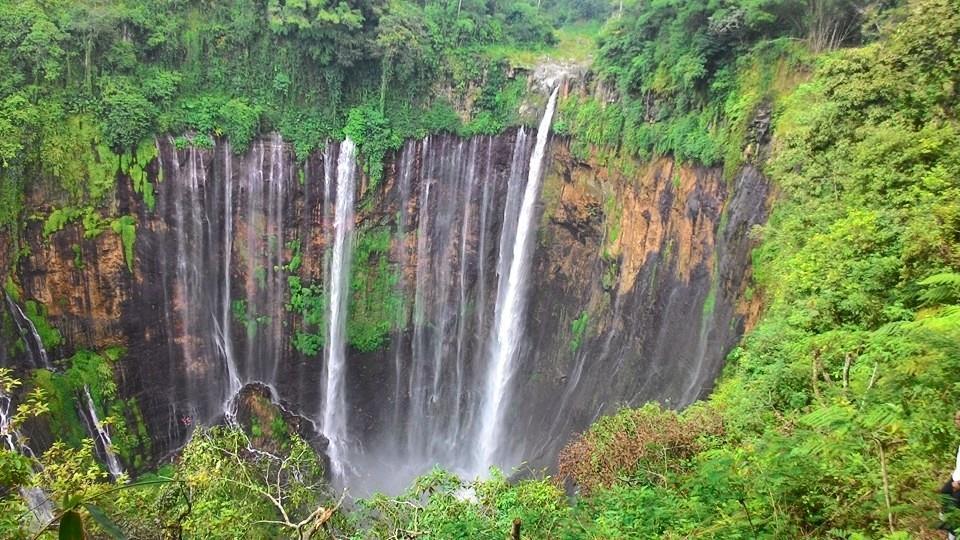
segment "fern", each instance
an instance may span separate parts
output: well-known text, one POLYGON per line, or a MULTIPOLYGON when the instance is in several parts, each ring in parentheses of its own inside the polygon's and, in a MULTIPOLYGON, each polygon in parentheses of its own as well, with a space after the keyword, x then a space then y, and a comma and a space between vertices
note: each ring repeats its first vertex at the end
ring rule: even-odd
POLYGON ((927 288, 918 296, 924 305, 939 305, 955 302, 960 299, 960 273, 952 272, 944 272, 930 276, 918 283, 927 288))

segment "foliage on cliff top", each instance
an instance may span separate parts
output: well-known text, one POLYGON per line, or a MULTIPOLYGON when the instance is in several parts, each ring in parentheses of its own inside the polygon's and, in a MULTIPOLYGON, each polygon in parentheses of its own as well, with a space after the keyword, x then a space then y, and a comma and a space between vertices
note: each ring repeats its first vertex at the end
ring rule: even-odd
POLYGON ((139 0, 117 3, 86 0, 71 2, 0 0, 0 173, 0 227, 14 229, 22 215, 22 192, 38 185, 62 206, 101 205, 112 191, 118 158, 157 132, 195 132, 197 142, 216 136, 229 138, 235 151, 243 152, 259 132, 279 130, 301 158, 330 138, 340 138, 354 108, 363 111, 361 131, 374 132, 360 148, 371 175, 377 178, 382 154, 396 139, 442 129, 459 130, 461 121, 424 113, 451 99, 470 104, 470 93, 501 65, 486 49, 494 44, 536 48, 553 42, 555 25, 604 14, 602 4, 585 0, 563 1, 542 9, 531 0, 490 3, 476 1, 415 3, 404 0, 351 0, 334 4, 272 0, 244 0, 203 4, 139 0))
POLYGON ((798 0, 763 0, 755 2, 713 2, 705 0, 669 0, 653 2, 627 2, 608 22, 598 40, 599 52, 594 66, 605 92, 561 106, 560 128, 574 136, 576 142, 646 159, 653 155, 671 154, 683 161, 694 161, 709 165, 725 165, 730 173, 745 159, 743 150, 758 135, 747 131, 757 112, 775 102, 794 86, 809 68, 811 54, 871 41, 898 15, 897 2, 826 0, 811 3, 798 0))

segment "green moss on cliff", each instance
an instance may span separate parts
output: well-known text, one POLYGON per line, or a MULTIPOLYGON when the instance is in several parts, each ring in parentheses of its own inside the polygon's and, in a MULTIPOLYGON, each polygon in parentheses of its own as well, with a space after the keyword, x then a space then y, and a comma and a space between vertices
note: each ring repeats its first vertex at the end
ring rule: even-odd
POLYGON ((135 151, 129 154, 125 153, 120 156, 120 169, 128 175, 131 181, 134 192, 141 195, 145 204, 149 210, 153 211, 155 207, 155 198, 154 187, 148 176, 146 168, 157 156, 157 147, 152 138, 142 140, 135 151))
POLYGON ((347 326, 347 336, 351 347, 363 352, 370 352, 387 346, 390 331, 402 323, 403 311, 403 297, 397 286, 400 270, 388 258, 392 236, 389 229, 382 227, 360 231, 354 254, 350 285, 351 293, 347 326))
POLYGON ((24 303, 25 313, 31 321, 36 329, 42 343, 43 347, 49 351, 55 349, 60 346, 63 340, 61 333, 56 328, 51 325, 47 319, 47 310, 42 304, 34 300, 28 300, 24 303))
POLYGON ((119 399, 117 386, 114 380, 114 364, 122 358, 124 350, 120 348, 109 348, 99 352, 81 350, 62 362, 63 371, 59 372, 40 368, 33 373, 32 384, 44 390, 50 410, 48 420, 51 430, 58 438, 74 447, 80 447, 82 440, 92 436, 78 412, 89 408, 84 392, 89 391, 98 417, 109 432, 116 452, 124 463, 137 467, 144 465, 143 456, 148 454, 151 442, 138 404, 134 398, 125 400, 119 399))
POLYGON ((587 327, 589 322, 589 313, 585 310, 580 312, 579 316, 571 322, 571 335, 570 346, 571 352, 576 352, 580 347, 586 334, 587 327))
POLYGON ((300 318, 298 326, 293 333, 293 347, 304 355, 313 356, 319 353, 325 342, 327 300, 324 289, 320 284, 306 283, 295 273, 301 268, 302 262, 301 244, 299 240, 288 242, 287 247, 291 253, 291 260, 284 266, 284 270, 291 273, 287 279, 289 291, 289 301, 285 306, 288 311, 298 314, 300 318))
POLYGON ((123 248, 125 261, 129 271, 133 273, 133 268, 135 256, 134 251, 136 236, 136 218, 130 215, 126 215, 115 219, 111 223, 111 227, 115 233, 119 235, 123 248))

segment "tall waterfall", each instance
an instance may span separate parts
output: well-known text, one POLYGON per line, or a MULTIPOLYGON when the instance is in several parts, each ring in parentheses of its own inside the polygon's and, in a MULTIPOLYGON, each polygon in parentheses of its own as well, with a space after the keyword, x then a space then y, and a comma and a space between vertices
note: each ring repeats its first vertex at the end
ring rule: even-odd
POLYGON ((284 225, 289 203, 288 188, 291 178, 283 143, 277 134, 268 140, 258 140, 244 157, 234 156, 229 144, 221 144, 214 153, 194 147, 174 151, 160 160, 166 176, 157 209, 171 231, 174 260, 168 264, 164 282, 176 309, 165 317, 169 335, 182 336, 178 341, 187 375, 182 391, 190 409, 179 413, 177 421, 191 426, 198 422, 207 422, 224 415, 230 422, 235 411, 234 400, 243 383, 255 381, 274 385, 284 346, 284 324, 287 289, 284 248, 289 235, 284 225))
MULTIPOLYGON (((231 269, 233 246, 233 174, 232 159, 225 159, 223 176, 224 188, 224 244, 222 296, 219 321, 215 326, 217 342, 227 367, 228 386, 223 407, 224 412, 229 422, 234 422, 236 404, 234 400, 241 387, 240 377, 233 348, 233 340, 231 331, 232 273, 231 269)), ((228 156, 232 154, 230 144, 226 141, 224 153, 228 156)))
POLYGON ((334 241, 330 263, 329 302, 326 356, 326 375, 322 421, 324 433, 329 442, 328 453, 335 477, 342 477, 344 467, 342 450, 347 441, 347 409, 345 392, 346 356, 346 331, 351 250, 354 215, 355 167, 355 146, 348 137, 340 146, 337 168, 334 225, 334 241))
MULTIPOLYGON (((487 368, 485 391, 481 413, 478 441, 478 451, 475 471, 498 463, 498 452, 503 443, 502 417, 504 409, 509 406, 510 392, 510 381, 513 375, 523 328, 523 321, 530 262, 532 257, 531 240, 536 227, 535 216, 535 206, 538 198, 546 148, 559 88, 553 90, 538 128, 536 143, 530 159, 528 177, 517 222, 508 273, 499 275, 501 294, 497 294, 499 302, 496 309, 495 333, 490 343, 491 351, 490 362, 487 368)), ((501 260, 504 253, 501 243, 501 260)))
MULTIPOLYGON (((655 399, 672 406, 683 406, 708 390, 727 350, 743 329, 734 298, 747 285, 751 225, 763 221, 766 192, 758 172, 725 183, 719 171, 682 167, 662 158, 637 171, 584 163, 562 137, 548 150, 559 91, 552 90, 537 129, 509 129, 498 135, 466 137, 440 133, 406 143, 385 159, 382 182, 363 184, 353 141, 328 142, 324 149, 303 157, 276 133, 256 138, 241 153, 218 137, 211 147, 186 146, 173 137, 156 140, 159 159, 146 167, 155 188, 156 207, 149 210, 131 189, 118 189, 115 209, 137 217, 136 271, 126 270, 115 237, 82 238, 72 229, 45 240, 37 226, 24 230, 36 255, 20 259, 14 279, 26 297, 50 303, 45 313, 65 337, 57 353, 124 345, 128 358, 115 366, 119 396, 135 399, 151 442, 142 458, 162 459, 188 442, 194 428, 252 416, 264 391, 244 392, 243 386, 260 382, 283 409, 309 421, 290 424, 320 450, 324 433, 334 481, 359 497, 378 491, 397 493, 437 465, 468 478, 484 474, 489 467, 546 466, 572 434, 615 405, 655 399), (62 260, 69 243, 78 241, 89 259, 82 269, 62 260), (690 323, 700 320, 700 340, 689 340, 690 323)), ((0 363, 11 359, 19 369, 62 369, 64 361, 47 354, 32 321, 9 295, 0 303, 10 311, 6 328, 26 345, 0 349, 0 363)), ((125 464, 110 455, 114 431, 93 383, 84 389, 82 381, 72 397, 103 462, 116 475, 125 464)), ((6 410, 0 410, 0 444, 18 446, 6 410)), ((41 427, 35 450, 49 438, 41 427)))
MULTIPOLYGON (((350 478, 351 492, 361 494, 377 489, 397 492, 414 477, 438 465, 468 477, 483 474, 490 465, 510 467, 518 463, 514 456, 500 451, 499 434, 488 419, 503 413, 489 407, 489 403, 509 401, 513 365, 505 364, 508 354, 496 355, 489 342, 496 336, 510 340, 515 353, 521 340, 520 322, 527 293, 521 276, 529 272, 537 223, 536 210, 551 120, 557 97, 553 92, 535 142, 530 131, 520 128, 508 138, 478 137, 467 139, 438 135, 406 144, 395 162, 396 244, 393 257, 402 271, 401 287, 412 297, 410 328, 397 331, 391 337, 390 365, 385 382, 394 381, 391 405, 374 432, 365 438, 364 454, 350 456, 359 476, 350 478), (486 429, 489 443, 480 451, 478 433, 486 429)), ((348 394, 348 403, 363 407, 359 398, 348 394)), ((352 415, 351 424, 362 420, 352 415)))

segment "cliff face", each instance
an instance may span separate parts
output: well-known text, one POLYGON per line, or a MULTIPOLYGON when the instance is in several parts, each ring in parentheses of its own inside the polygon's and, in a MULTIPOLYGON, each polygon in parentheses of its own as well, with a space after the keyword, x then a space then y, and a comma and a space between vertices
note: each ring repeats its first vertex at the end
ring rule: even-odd
MULTIPOLYGON (((132 271, 128 269, 119 236, 108 233, 85 239, 79 224, 70 224, 46 240, 40 223, 30 223, 25 234, 31 253, 18 262, 15 279, 23 298, 38 301, 65 339, 49 356, 60 360, 80 349, 126 348, 124 357, 114 365, 119 397, 135 399, 152 442, 147 460, 159 459, 185 442, 196 424, 215 422, 236 407, 233 398, 244 383, 263 382, 297 414, 318 419, 326 374, 323 345, 306 355, 292 345, 298 333, 322 334, 323 321, 309 321, 291 308, 291 275, 326 291, 335 193, 331 185, 339 150, 335 144, 298 165, 285 143, 274 137, 256 141, 248 153, 236 157, 223 142, 208 150, 178 149, 167 139, 158 140, 158 157, 146 168, 156 193, 156 209, 148 210, 125 177, 118 184, 116 208, 138 220, 132 271)), ((538 207, 539 226, 524 321, 525 337, 511 387, 500 465, 548 466, 570 433, 615 407, 655 399, 679 408, 704 395, 721 369, 723 358, 744 330, 747 308, 741 306, 749 281, 749 228, 764 221, 768 190, 765 180, 749 166, 728 182, 718 170, 681 166, 666 158, 644 165, 609 167, 573 158, 564 139, 552 140, 538 207)), ((467 471, 488 360, 491 328, 498 304, 498 288, 533 142, 533 134, 512 131, 500 136, 465 140, 443 135, 410 142, 387 162, 385 179, 375 188, 359 182, 354 248, 367 253, 351 286, 351 318, 383 317, 388 338, 372 353, 349 348, 346 388, 357 490, 398 487, 434 462, 467 471), (389 240, 386 249, 372 249, 365 239, 376 233, 389 240)), ((24 368, 32 366, 27 350, 0 359, 24 368)), ((7 327, 5 352, 17 336, 7 327)))
POLYGON ((706 395, 721 370, 725 356, 745 330, 748 308, 742 300, 749 285, 750 227, 765 221, 768 185, 754 168, 747 167, 728 183, 718 170, 681 166, 668 159, 659 159, 630 174, 573 160, 561 144, 556 147, 552 172, 545 187, 548 200, 536 261, 537 293, 531 298, 529 357, 536 359, 527 365, 523 408, 517 411, 516 422, 532 430, 550 426, 534 452, 527 446, 524 453, 548 463, 573 431, 580 430, 599 415, 628 404, 657 400, 671 407, 683 407, 706 395))

